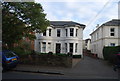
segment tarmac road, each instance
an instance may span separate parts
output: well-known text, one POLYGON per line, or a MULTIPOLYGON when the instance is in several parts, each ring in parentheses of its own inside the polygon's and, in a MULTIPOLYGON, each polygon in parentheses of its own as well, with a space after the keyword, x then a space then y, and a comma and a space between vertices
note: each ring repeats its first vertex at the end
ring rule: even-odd
POLYGON ((105 61, 100 59, 96 59, 86 56, 84 56, 84 59, 80 61, 77 65, 70 69, 71 68, 66 69, 68 68, 63 69, 65 68, 61 69, 60 67, 60 69, 56 67, 57 68, 52 69, 48 67, 46 68, 45 66, 44 68, 31 66, 20 66, 15 69, 20 70, 31 70, 31 71, 33 70, 36 71, 34 70, 38 71, 38 70, 42 72, 44 71, 59 72, 65 75, 53 74, 37 73, 23 72, 19 72, 11 71, 4 73, 3 72, 3 77, 1 78, 6 79, 118 79, 118 73, 114 71, 112 66, 106 63, 108 62, 105 61))

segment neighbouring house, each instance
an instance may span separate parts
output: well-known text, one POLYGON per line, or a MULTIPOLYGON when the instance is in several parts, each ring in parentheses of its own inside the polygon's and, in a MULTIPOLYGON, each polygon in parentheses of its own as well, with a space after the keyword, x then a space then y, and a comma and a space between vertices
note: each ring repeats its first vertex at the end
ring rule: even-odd
MULTIPOLYGON (((34 50, 34 45, 35 47, 34 42, 34 40, 31 40, 27 37, 22 37, 22 38, 19 43, 15 43, 14 46, 14 47, 19 46, 23 47, 23 48, 25 47, 21 44, 27 44, 29 46, 30 50, 34 50)), ((28 33, 35 36, 35 32, 32 32, 28 33)))
POLYGON ((83 49, 90 50, 90 45, 91 47, 90 43, 91 45, 91 39, 89 38, 84 40, 83 41, 83 49))
POLYGON ((81 24, 71 21, 50 21, 50 25, 45 32, 41 33, 36 33, 36 37, 37 37, 35 41, 35 51, 42 53, 46 53, 50 52, 57 53, 62 53, 67 54, 68 52, 72 52, 74 56, 75 55, 78 55, 83 56, 83 51, 82 53, 83 46, 82 48, 83 35, 83 31, 85 27, 85 25, 81 24))
POLYGON ((103 54, 102 50, 103 52, 103 47, 106 46, 116 46, 120 45, 120 19, 114 19, 112 20, 102 24, 101 26, 98 25, 94 31, 90 34, 91 36, 91 49, 92 53, 97 54, 97 55, 99 58, 103 58, 103 54))

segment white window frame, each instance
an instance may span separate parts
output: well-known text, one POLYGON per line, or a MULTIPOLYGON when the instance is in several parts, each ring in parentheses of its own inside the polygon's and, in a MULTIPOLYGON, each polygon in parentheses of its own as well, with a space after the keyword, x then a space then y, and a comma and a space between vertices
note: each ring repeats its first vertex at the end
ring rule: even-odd
POLYGON ((67 54, 67 43, 65 43, 65 51, 67 54))
POLYGON ((46 42, 42 42, 42 52, 46 52, 46 42), (44 43, 44 44, 43 45, 43 43, 44 43))
POLYGON ((78 43, 75 43, 75 53, 79 52, 78 51, 78 43))

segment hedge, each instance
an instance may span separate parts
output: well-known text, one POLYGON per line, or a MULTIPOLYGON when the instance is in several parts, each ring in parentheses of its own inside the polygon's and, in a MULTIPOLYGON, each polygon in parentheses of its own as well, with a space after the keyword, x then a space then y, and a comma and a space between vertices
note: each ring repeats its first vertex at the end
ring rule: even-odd
POLYGON ((109 47, 104 47, 103 50, 103 55, 104 59, 110 61, 108 62, 114 63, 115 61, 115 53, 116 55, 119 51, 120 53, 120 46, 113 46, 115 47, 111 46, 107 46, 109 47))
MULTIPOLYGON (((59 53, 54 53, 51 55, 63 56, 69 56, 67 54, 59 53)), ((49 53, 40 53, 38 54, 45 55, 49 55, 49 53)))
POLYGON ((81 55, 73 55, 73 58, 81 58, 81 55))

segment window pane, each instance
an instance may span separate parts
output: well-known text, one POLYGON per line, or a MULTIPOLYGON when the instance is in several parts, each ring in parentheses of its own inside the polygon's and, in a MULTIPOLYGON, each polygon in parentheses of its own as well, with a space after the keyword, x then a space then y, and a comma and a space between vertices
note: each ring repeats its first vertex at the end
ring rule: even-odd
POLYGON ((76 37, 78 33, 78 29, 76 29, 76 37))
POLYGON ((73 36, 74 34, 74 28, 70 28, 70 36, 73 36))
POLYGON ((65 43, 65 52, 67 52, 67 43, 65 43))
POLYGON ((110 43, 110 46, 115 46, 115 43, 110 43))
POLYGON ((114 33, 111 33, 111 36, 114 36, 114 33))
POLYGON ((115 28, 111 28, 110 31, 113 32, 114 32, 115 28))
POLYGON ((5 52, 5 56, 8 58, 16 56, 13 52, 5 52))
POLYGON ((67 33, 68 33, 67 29, 65 29, 66 31, 66 36, 67 38, 67 33))
POLYGON ((49 29, 49 36, 51 36, 51 29, 49 29))
POLYGON ((57 37, 60 37, 60 29, 57 29, 57 37))
POLYGON ((69 43, 69 48, 70 46, 69 52, 73 53, 73 43, 69 43))
POLYGON ((47 31, 43 32, 43 36, 46 36, 46 32, 47 31))

